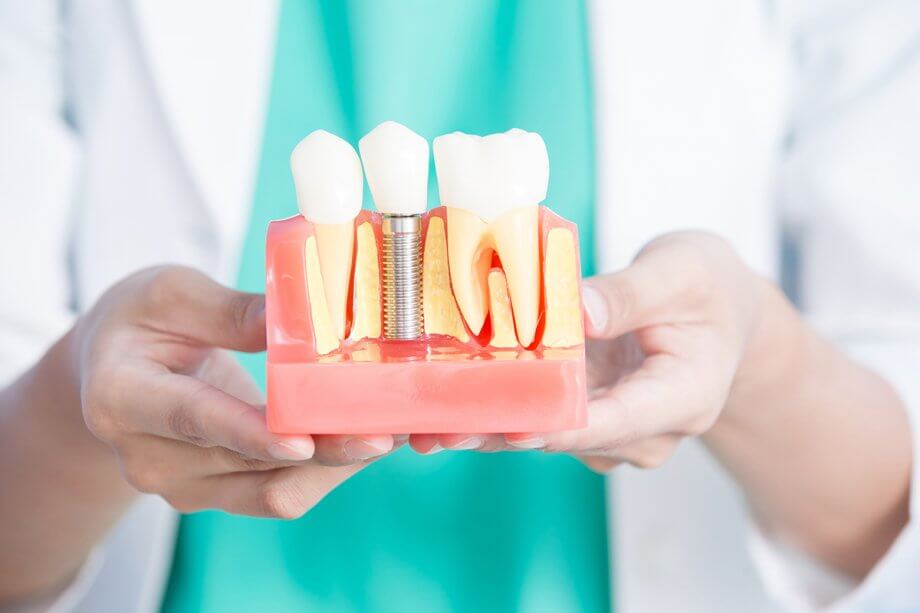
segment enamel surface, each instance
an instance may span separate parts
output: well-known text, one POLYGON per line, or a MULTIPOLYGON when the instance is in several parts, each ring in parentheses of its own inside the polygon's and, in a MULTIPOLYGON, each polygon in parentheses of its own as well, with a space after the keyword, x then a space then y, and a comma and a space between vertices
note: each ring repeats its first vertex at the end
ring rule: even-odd
POLYGON ((425 139, 404 126, 391 120, 379 125, 359 141, 359 147, 366 177, 377 208, 381 213, 406 215, 423 213, 427 207, 427 194, 429 159, 429 146, 425 139))
POLYGON ((308 220, 316 224, 339 224, 353 220, 361 209, 363 190, 363 181, 360 161, 353 147, 346 141, 324 130, 317 130, 305 137, 295 148, 291 156, 291 167, 300 212, 308 220))
POLYGON ((441 202, 446 205, 467 210, 487 222, 493 221, 510 210, 521 207, 536 207, 545 199, 548 185, 549 163, 545 144, 538 134, 516 129, 504 133, 492 134, 484 137, 457 132, 434 138, 433 148, 441 202))

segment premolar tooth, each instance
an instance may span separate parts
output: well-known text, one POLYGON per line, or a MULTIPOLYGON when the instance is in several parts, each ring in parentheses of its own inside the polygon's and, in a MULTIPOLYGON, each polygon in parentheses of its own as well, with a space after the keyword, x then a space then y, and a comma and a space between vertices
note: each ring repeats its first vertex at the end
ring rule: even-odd
POLYGON ((548 182, 548 158, 542 138, 537 134, 515 129, 504 133, 482 137, 458 133, 441 136, 434 140, 434 152, 441 202, 448 206, 448 247, 453 287, 461 312, 474 334, 480 332, 489 307, 487 281, 492 249, 498 253, 507 278, 519 344, 527 346, 533 342, 539 317, 540 295, 539 228, 539 203, 545 199, 548 182))
POLYGON ((403 125, 387 120, 376 127, 358 142, 368 184, 377 209, 384 214, 411 215, 424 213, 427 207, 427 194, 429 159, 428 141, 403 125))
POLYGON ((347 324, 347 309, 354 252, 354 220, 361 208, 363 182, 360 162, 354 148, 344 140, 322 129, 311 133, 296 146, 291 156, 291 163, 300 211, 306 219, 313 222, 320 270, 330 317, 336 336, 340 339, 345 339, 347 324))

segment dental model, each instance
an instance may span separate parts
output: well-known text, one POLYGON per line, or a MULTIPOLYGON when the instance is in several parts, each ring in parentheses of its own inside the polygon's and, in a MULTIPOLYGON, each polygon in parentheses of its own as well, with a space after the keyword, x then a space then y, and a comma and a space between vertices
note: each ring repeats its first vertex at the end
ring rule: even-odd
POLYGON ((361 163, 350 144, 324 131, 313 132, 298 145, 291 157, 301 215, 270 223, 267 246, 268 422, 271 431, 282 433, 474 433, 545 432, 584 427, 586 401, 583 329, 576 227, 540 205, 546 196, 549 172, 547 150, 540 135, 516 129, 483 137, 454 132, 434 139, 433 150, 442 206, 426 212, 429 154, 425 139, 395 122, 384 122, 360 140, 361 161, 378 213, 359 210, 362 196, 361 163))

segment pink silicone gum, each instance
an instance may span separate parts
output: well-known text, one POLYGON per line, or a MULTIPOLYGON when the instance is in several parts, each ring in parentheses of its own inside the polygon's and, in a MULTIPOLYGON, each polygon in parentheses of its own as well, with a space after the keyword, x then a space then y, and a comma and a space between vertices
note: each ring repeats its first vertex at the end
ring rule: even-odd
MULTIPOLYGON (((500 349, 487 346, 490 335, 488 320, 483 333, 465 344, 452 337, 433 335, 412 341, 389 341, 382 339, 347 340, 331 354, 317 355, 306 285, 304 251, 307 238, 313 234, 312 224, 299 215, 269 224, 266 262, 268 427, 272 432, 293 434, 396 433, 484 433, 547 432, 579 428, 586 425, 586 387, 584 345, 562 349, 544 348, 540 343, 542 319, 538 329, 535 348, 500 349)), ((576 227, 541 206, 541 255, 548 231, 555 227, 569 228, 577 239, 576 227)), ((362 210, 354 224, 372 222, 380 245, 380 215, 362 210)), ((431 216, 445 217, 443 206, 426 213, 425 230, 431 216)))

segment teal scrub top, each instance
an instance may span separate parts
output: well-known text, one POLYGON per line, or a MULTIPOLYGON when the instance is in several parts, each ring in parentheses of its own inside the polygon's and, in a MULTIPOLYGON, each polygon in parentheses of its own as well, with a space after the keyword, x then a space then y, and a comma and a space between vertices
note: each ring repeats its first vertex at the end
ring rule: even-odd
MULTIPOLYGON (((308 611, 359 612, 607 611, 610 600, 603 479, 570 457, 532 452, 492 454, 447 451, 431 456, 420 456, 405 448, 373 464, 335 490, 304 517, 296 521, 264 520, 206 511, 182 517, 163 612, 308 611)), ((251 219, 240 262, 239 288, 264 291, 264 244, 267 222, 297 213, 288 157, 300 138, 321 127, 354 143, 384 119, 398 120, 429 139, 456 130, 483 135, 518 127, 542 134, 552 162, 548 203, 554 211, 579 224, 584 274, 593 272, 592 224, 594 219, 593 142, 585 9, 582 2, 529 0, 354 1, 284 0, 281 8, 275 65, 251 219)), ((240 357, 259 383, 264 385, 264 355, 240 357)), ((439 203, 433 167, 430 184, 430 206, 439 203)), ((367 189, 364 206, 373 207, 367 189)))

